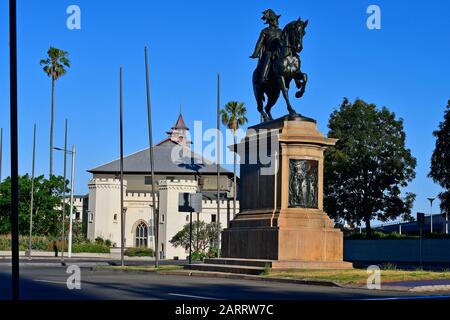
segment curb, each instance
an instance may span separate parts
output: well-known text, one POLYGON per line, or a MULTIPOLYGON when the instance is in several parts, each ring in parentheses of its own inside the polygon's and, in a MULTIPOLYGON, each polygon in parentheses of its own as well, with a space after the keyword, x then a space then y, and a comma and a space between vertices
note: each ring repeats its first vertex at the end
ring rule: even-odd
POLYGON ((215 272, 201 271, 179 270, 142 270, 120 269, 112 269, 106 268, 106 269, 94 267, 90 269, 95 272, 102 272, 109 271, 125 273, 156 273, 162 275, 188 276, 199 277, 213 277, 217 278, 240 279, 244 280, 265 281, 271 282, 290 283, 312 285, 318 285, 332 287, 344 287, 339 284, 334 282, 328 281, 306 280, 293 279, 281 278, 268 278, 256 275, 252 275, 238 274, 215 272))
MULTIPOLYGON (((19 265, 21 267, 62 267, 62 266, 61 262, 48 263, 28 262, 20 262, 19 265)), ((80 267, 87 268, 94 268, 98 266, 103 266, 101 265, 107 266, 108 264, 107 263, 83 262, 77 263, 66 261, 66 267, 72 265, 76 265, 80 267)), ((7 266, 11 267, 13 265, 10 263, 5 263, 1 265, 3 266, 7 266)))
MULTIPOLYGON (((308 280, 281 278, 273 278, 256 275, 235 274, 218 272, 204 271, 180 270, 138 270, 116 269, 107 269, 97 268, 93 267, 91 271, 110 271, 126 273, 156 273, 162 275, 189 276, 196 277, 209 277, 218 278, 235 279, 272 282, 285 283, 331 287, 351 289, 359 289, 370 290, 363 286, 339 284, 339 283, 331 281, 308 280)), ((375 291, 391 291, 414 292, 427 292, 450 291, 450 285, 443 285, 421 286, 412 287, 400 286, 392 286, 386 285, 375 291)))
POLYGON ((182 270, 163 270, 161 271, 157 271, 158 274, 165 275, 193 276, 202 277, 214 277, 218 278, 239 279, 243 280, 264 281, 270 282, 289 283, 309 285, 315 285, 331 287, 344 287, 336 282, 328 281, 306 280, 295 279, 281 278, 275 278, 265 277, 257 275, 253 275, 237 274, 217 272, 200 271, 182 270))

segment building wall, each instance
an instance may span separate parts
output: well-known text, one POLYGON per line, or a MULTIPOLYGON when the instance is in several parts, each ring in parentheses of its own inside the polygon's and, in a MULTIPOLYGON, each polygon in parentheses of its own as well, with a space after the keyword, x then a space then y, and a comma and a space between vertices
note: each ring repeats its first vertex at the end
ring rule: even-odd
MULTIPOLYGON (((129 191, 139 192, 140 191, 144 191, 151 192, 151 184, 145 184, 145 177, 150 175, 138 174, 124 174, 124 178, 127 182, 127 187, 129 191)), ((217 186, 217 179, 216 175, 212 174, 205 174, 202 176, 204 180, 204 184, 202 189, 206 191, 212 191, 216 190, 217 186)), ((221 175, 219 179, 219 183, 220 189, 224 191, 228 191, 229 197, 232 197, 233 193, 233 186, 232 188, 233 181, 229 179, 229 177, 225 175, 221 175)), ((170 176, 175 179, 182 180, 195 180, 194 175, 172 174, 163 175, 155 174, 155 181, 168 180, 170 176)), ((116 178, 116 174, 95 174, 93 178, 114 179, 116 178)))
MULTIPOLYGON (((88 226, 87 237, 91 240, 95 240, 95 238, 100 237, 111 240, 113 244, 120 246, 120 180, 116 179, 93 179, 88 183, 89 193, 88 226)), ((124 181, 124 186, 126 189, 126 181, 124 181)))
MULTIPOLYGON (((116 247, 120 247, 120 180, 111 178, 94 178, 89 183, 89 203, 87 224, 88 238, 93 241, 98 237, 111 240, 116 247)), ((176 257, 184 260, 188 254, 185 248, 174 248, 169 241, 189 220, 189 213, 178 212, 178 201, 179 193, 184 192, 192 193, 197 191, 197 181, 179 179, 177 180, 159 180, 159 198, 160 218, 159 232, 160 238, 158 249, 162 258, 172 259, 176 257)), ((124 181, 124 206, 126 210, 125 219, 125 247, 135 247, 136 228, 139 223, 144 222, 148 228, 148 239, 147 246, 154 249, 153 220, 153 209, 151 193, 128 191, 128 181, 124 181)), ((215 200, 207 200, 202 203, 203 210, 198 216, 200 220, 210 223, 213 219, 217 220, 217 204, 215 200)), ((227 226, 227 219, 232 220, 232 202, 221 200, 220 205, 220 221, 223 228, 227 226)), ((197 214, 193 213, 193 220, 197 220, 197 214)))

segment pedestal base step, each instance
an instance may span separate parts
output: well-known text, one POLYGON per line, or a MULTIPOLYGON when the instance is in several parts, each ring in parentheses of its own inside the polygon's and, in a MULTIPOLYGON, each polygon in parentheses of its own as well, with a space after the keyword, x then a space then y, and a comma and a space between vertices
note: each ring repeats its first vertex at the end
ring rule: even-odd
POLYGON ((247 274, 258 275, 262 273, 266 267, 267 267, 273 270, 307 269, 349 269, 353 268, 352 263, 343 261, 307 261, 289 260, 281 261, 275 260, 253 259, 227 258, 217 258, 213 259, 205 259, 204 263, 202 264, 185 265, 184 269, 204 271, 210 271, 230 273, 247 274))
POLYGON ((247 266, 251 266, 264 268, 267 266, 272 269, 340 269, 348 269, 353 267, 352 263, 343 261, 313 261, 291 260, 275 260, 255 259, 233 258, 214 258, 212 259, 205 259, 205 264, 232 265, 247 266))
POLYGON ((256 275, 260 275, 264 271, 264 267, 260 267, 240 265, 234 265, 212 264, 205 263, 201 264, 197 264, 185 265, 184 269, 190 270, 207 271, 227 273, 241 274, 256 275))

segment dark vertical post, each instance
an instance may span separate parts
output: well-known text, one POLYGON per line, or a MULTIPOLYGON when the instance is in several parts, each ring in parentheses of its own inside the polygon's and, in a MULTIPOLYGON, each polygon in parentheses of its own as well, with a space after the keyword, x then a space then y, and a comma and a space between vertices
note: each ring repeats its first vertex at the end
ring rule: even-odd
POLYGON ((151 105, 150 94, 150 87, 148 66, 147 47, 145 47, 145 57, 146 79, 147 107, 148 122, 149 140, 149 150, 151 174, 152 192, 153 216, 154 225, 154 229, 155 267, 158 268, 159 264, 159 211, 158 213, 159 208, 156 204, 156 198, 155 196, 156 190, 154 168, 153 144, 152 129, 151 105))
POLYGON ((64 254, 65 229, 65 218, 66 196, 66 172, 67 150, 67 118, 65 121, 65 127, 64 158, 63 180, 63 191, 62 212, 62 233, 61 254, 61 263, 63 266, 65 265, 64 254))
POLYGON ((32 151, 32 169, 31 184, 32 182, 31 191, 30 212, 30 216, 29 237, 29 259, 31 259, 32 241, 32 232, 33 222, 34 192, 34 188, 35 168, 35 154, 36 134, 36 124, 34 124, 33 148, 32 151))
POLYGON ((421 270, 423 269, 422 251, 422 238, 423 234, 422 229, 423 228, 421 224, 419 231, 420 232, 419 241, 419 255, 421 270))
POLYGON ((196 247, 198 251, 199 249, 199 217, 200 213, 198 211, 196 214, 197 217, 196 222, 196 247))
MULTIPOLYGON (((216 164, 217 170, 217 221, 220 227, 220 150, 221 146, 220 139, 221 139, 220 134, 220 76, 218 73, 217 78, 217 139, 216 146, 217 152, 216 150, 217 158, 216 164)), ((218 237, 217 242, 218 256, 220 256, 221 234, 219 229, 218 237)))
POLYGON ((226 200, 227 202, 227 228, 229 228, 230 220, 230 200, 227 196, 226 200))
POLYGON ((193 263, 192 262, 192 208, 190 211, 190 218, 189 235, 189 264, 193 263))
POLYGON ((12 296, 13 300, 19 300, 19 294, 19 205, 18 166, 18 124, 17 117, 18 113, 17 88, 17 61, 16 6, 16 0, 9 0, 9 20, 10 64, 10 137, 11 141, 10 145, 11 153, 11 223, 12 277, 12 296))
POLYGON ((121 219, 121 266, 124 266, 124 248, 125 244, 124 237, 125 237, 124 232, 124 227, 125 219, 124 215, 123 196, 123 97, 122 74, 122 67, 120 67, 120 197, 121 219))

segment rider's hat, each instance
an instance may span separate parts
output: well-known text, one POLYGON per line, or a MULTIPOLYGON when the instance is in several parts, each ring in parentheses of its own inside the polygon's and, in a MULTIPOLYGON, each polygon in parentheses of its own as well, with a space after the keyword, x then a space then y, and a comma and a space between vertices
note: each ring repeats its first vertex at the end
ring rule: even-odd
POLYGON ((262 12, 263 16, 261 19, 265 21, 266 24, 269 23, 269 20, 274 19, 278 20, 281 16, 282 15, 277 15, 272 9, 268 9, 262 12))

